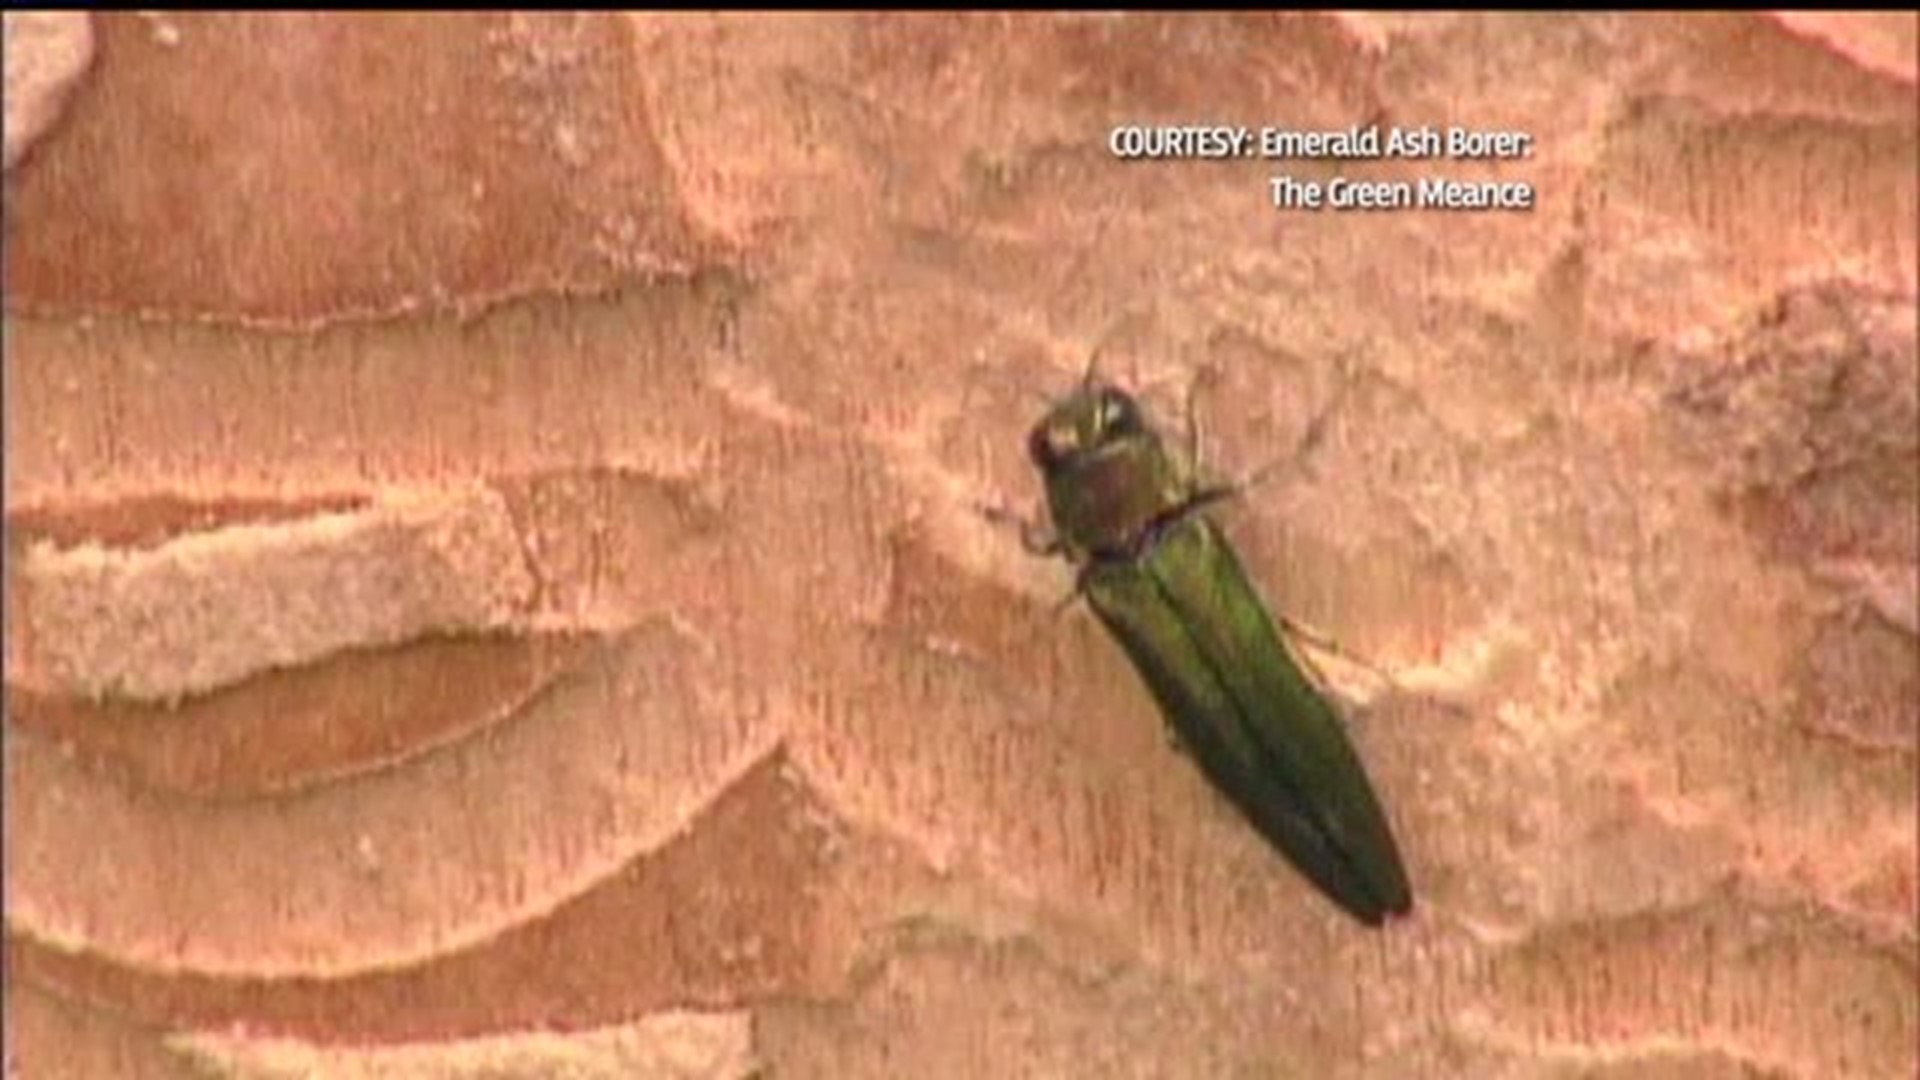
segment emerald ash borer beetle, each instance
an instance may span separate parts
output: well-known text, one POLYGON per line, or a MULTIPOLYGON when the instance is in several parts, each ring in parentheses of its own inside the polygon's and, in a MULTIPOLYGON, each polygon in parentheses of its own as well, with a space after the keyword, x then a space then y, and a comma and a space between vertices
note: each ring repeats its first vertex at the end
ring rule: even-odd
POLYGON ((1028 454, 1043 476, 1054 534, 1042 550, 1065 557, 1078 568, 1077 588, 1131 660, 1179 741, 1207 777, 1296 868, 1345 911, 1370 926, 1411 911, 1411 891, 1398 848, 1371 784, 1336 712, 1280 633, 1238 557, 1206 510, 1236 489, 1200 485, 1193 462, 1176 463, 1132 396, 1089 375, 1076 392, 1054 404, 1030 433, 1028 454))

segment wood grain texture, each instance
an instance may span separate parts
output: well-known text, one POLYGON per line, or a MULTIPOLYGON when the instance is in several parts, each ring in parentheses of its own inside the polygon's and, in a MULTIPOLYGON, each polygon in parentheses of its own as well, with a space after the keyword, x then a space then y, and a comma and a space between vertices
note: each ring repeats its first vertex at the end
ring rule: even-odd
POLYGON ((4 17, 5 61, 4 153, 0 155, 6 169, 12 169, 41 137, 55 125, 75 84, 83 77, 93 56, 93 36, 89 16, 83 12, 27 12, 8 12, 4 17))
POLYGON ((1913 16, 359 15, 104 15, 60 117, 5 176, 7 1069, 19 1077, 364 1076, 1910 1077, 1916 1070, 1916 769, 1920 762, 1920 263, 1913 16), (1229 476, 1279 462, 1222 520, 1272 604, 1387 673, 1328 666, 1414 877, 1416 917, 1382 933, 1359 930, 1319 899, 1169 747, 1151 701, 1088 613, 1054 614, 1072 582, 977 508, 1037 505, 1024 433, 1094 352, 1173 427, 1191 385, 1211 466, 1229 476), (1117 162, 1105 147, 1116 123, 1457 125, 1532 132, 1536 153, 1520 162, 1117 162), (1274 212, 1265 182, 1282 167, 1302 176, 1526 178, 1540 205, 1524 214, 1274 212))

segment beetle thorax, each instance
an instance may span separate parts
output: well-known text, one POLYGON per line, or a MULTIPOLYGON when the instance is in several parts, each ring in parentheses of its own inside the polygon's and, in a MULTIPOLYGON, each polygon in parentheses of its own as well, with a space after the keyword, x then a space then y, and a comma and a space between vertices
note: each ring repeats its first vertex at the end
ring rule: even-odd
POLYGON ((1048 498, 1054 524, 1069 547, 1086 554, 1118 555, 1135 551, 1149 529, 1182 503, 1178 479, 1158 439, 1148 431, 1109 441, 1059 464, 1047 477, 1048 498))

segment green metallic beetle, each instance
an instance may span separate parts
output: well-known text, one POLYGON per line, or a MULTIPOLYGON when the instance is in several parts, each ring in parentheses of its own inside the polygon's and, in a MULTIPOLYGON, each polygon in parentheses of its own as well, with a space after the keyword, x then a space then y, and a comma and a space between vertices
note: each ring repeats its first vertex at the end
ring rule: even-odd
POLYGON ((1346 911, 1371 926, 1412 910, 1411 890, 1394 837, 1340 719, 1291 653, 1232 548, 1203 510, 1233 493, 1231 488, 1201 486, 1172 459, 1130 395, 1088 377, 1078 391, 1054 405, 1030 433, 1029 455, 1044 477, 1055 536, 1044 550, 1063 555, 1079 568, 1077 587, 1134 664, 1180 741, 1216 787, 1306 876, 1346 911))

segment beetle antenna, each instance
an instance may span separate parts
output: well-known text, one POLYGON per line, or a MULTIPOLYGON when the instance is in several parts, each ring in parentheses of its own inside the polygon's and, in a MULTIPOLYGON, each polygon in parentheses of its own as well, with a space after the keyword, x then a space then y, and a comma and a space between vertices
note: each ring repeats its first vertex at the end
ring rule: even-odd
POLYGON ((1099 383, 1101 370, 1116 347, 1129 354, 1129 374, 1137 383, 1138 375, 1138 341, 1129 342, 1143 334, 1151 335, 1158 324, 1159 305, 1150 302, 1145 309, 1136 308, 1126 312, 1109 324, 1093 350, 1081 380, 1081 391, 1089 390, 1099 383))

